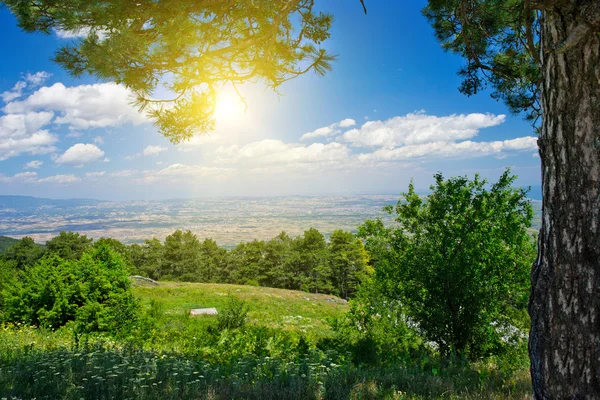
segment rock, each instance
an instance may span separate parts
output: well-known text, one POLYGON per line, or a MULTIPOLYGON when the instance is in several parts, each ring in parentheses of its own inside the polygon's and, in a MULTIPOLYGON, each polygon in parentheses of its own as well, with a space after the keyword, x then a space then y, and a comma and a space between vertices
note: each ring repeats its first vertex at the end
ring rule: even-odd
POLYGON ((216 309, 217 308, 202 308, 198 309, 192 309, 190 310, 190 314, 191 316, 208 315, 217 315, 218 313, 216 309))
POLYGON ((159 284, 159 283, 152 279, 146 277, 138 276, 140 275, 136 275, 132 276, 129 276, 129 278, 133 280, 136 284, 148 284, 156 286, 160 285, 159 284))

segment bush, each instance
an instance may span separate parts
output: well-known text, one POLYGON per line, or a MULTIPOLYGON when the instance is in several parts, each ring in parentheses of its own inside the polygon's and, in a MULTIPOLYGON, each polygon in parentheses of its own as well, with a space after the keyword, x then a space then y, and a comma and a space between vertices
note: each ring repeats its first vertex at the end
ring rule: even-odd
POLYGON ((231 298, 224 309, 219 312, 218 319, 218 330, 233 329, 237 329, 246 325, 248 314, 248 307, 245 301, 232 297, 231 298))
POLYGON ((75 321, 76 333, 99 332, 117 333, 136 319, 137 306, 130 289, 130 284, 125 266, 119 255, 105 246, 100 246, 83 254, 80 260, 76 261, 63 259, 56 255, 46 257, 33 267, 24 272, 21 280, 11 287, 4 288, 3 294, 4 302, 4 319, 10 322, 20 322, 30 325, 56 329, 71 321, 75 321))
POLYGON ((436 183, 431 187, 432 193, 425 198, 417 194, 412 184, 394 208, 390 206, 386 208, 396 223, 387 227, 382 220, 366 221, 358 230, 373 258, 376 272, 373 284, 380 297, 398 305, 428 341, 435 342, 442 356, 456 355, 473 359, 502 353, 509 346, 519 346, 525 337, 523 327, 527 326, 526 308, 529 289, 529 271, 535 257, 535 242, 527 230, 534 214, 525 190, 511 188, 516 178, 507 170, 496 183, 490 186, 476 175, 473 181, 464 176, 445 180, 441 174, 435 175, 436 183))

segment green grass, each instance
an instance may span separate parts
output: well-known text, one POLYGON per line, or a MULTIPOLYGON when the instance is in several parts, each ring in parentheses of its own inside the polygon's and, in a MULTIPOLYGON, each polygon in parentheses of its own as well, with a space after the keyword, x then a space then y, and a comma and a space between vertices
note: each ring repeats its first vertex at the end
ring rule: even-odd
POLYGON ((352 364, 347 354, 311 347, 301 352, 298 344, 301 337, 308 337, 313 344, 322 337, 334 335, 328 320, 342 316, 348 309, 346 302, 332 296, 277 289, 232 285, 161 282, 159 286, 134 286, 134 292, 144 309, 144 318, 149 324, 125 338, 92 336, 76 340, 70 326, 54 331, 21 326, 0 326, 0 399, 183 399, 312 399, 316 400, 373 399, 530 399, 531 386, 526 368, 509 371, 490 364, 448 365, 432 360, 410 366, 399 363, 364 366, 352 364), (232 295, 249 304, 249 325, 239 330, 217 332, 215 316, 189 317, 190 308, 211 307, 223 310, 232 295))
MULTIPOLYGON (((348 306, 344 300, 334 296, 271 288, 236 285, 164 282, 160 282, 159 286, 141 285, 136 285, 133 292, 147 310, 153 302, 164 312, 164 322, 174 322, 179 320, 193 308, 207 308, 214 307, 219 311, 225 306, 229 298, 233 296, 245 301, 249 307, 249 323, 306 333, 316 336, 325 336, 332 332, 329 322, 332 318, 339 318, 348 310, 348 306)), ((188 323, 202 325, 214 323, 216 316, 191 317, 188 323)))

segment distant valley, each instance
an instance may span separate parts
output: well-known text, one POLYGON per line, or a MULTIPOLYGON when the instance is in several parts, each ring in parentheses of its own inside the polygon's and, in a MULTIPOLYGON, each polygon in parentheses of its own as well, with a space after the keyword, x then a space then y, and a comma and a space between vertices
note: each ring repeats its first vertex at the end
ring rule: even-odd
MULTIPOLYGON (((367 218, 386 217, 381 207, 398 202, 398 196, 386 195, 351 195, 347 196, 273 197, 256 198, 250 197, 232 197, 151 201, 136 201, 114 202, 86 199, 55 200, 23 196, 0 196, 0 235, 14 237, 30 236, 38 242, 44 242, 63 230, 76 231, 94 238, 111 237, 127 243, 134 243, 155 237, 162 239, 177 229, 189 229, 201 238, 213 238, 222 247, 232 247, 243 241, 272 238, 283 230, 293 237, 312 227, 328 235, 335 229, 354 231, 367 218)), ((539 229, 541 202, 533 200, 535 211, 534 228, 539 229)))

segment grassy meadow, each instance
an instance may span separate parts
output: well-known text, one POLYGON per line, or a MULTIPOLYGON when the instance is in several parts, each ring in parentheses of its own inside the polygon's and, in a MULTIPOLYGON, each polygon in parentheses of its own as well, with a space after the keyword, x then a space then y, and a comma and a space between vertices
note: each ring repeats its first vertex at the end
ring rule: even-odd
POLYGON ((421 364, 407 365, 394 363, 366 365, 355 362, 349 353, 318 348, 321 340, 336 337, 331 323, 350 309, 344 300, 332 296, 277 289, 236 285, 160 282, 158 286, 134 283, 134 293, 142 307, 144 316, 137 331, 119 338, 98 335, 77 337, 69 325, 55 331, 7 324, 0 329, 0 399, 289 399, 528 399, 530 391, 528 371, 522 368, 507 372, 490 363, 445 365, 441 360, 422 360, 421 364), (189 317, 190 308, 213 307, 223 311, 232 297, 244 300, 248 307, 248 323, 244 328, 215 333, 218 316, 189 317))

